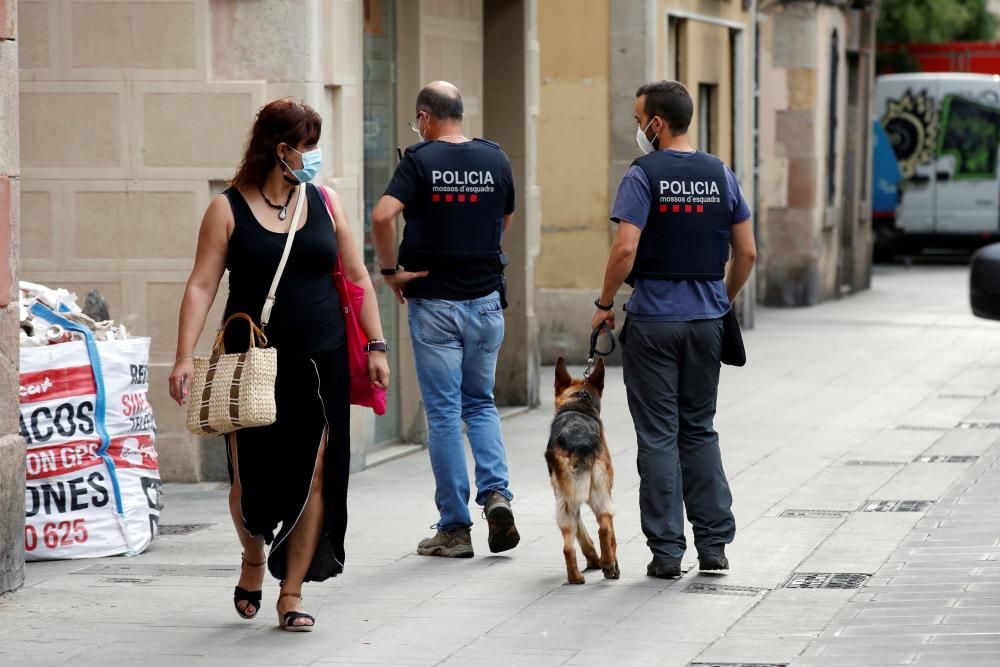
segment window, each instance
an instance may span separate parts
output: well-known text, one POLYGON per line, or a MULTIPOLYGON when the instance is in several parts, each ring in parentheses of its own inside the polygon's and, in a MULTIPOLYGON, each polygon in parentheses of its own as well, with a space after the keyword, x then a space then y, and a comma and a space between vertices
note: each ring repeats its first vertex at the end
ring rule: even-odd
POLYGON ((837 111, 839 102, 838 97, 839 53, 839 39, 837 30, 833 30, 831 41, 830 68, 829 108, 828 131, 827 172, 827 195, 828 205, 833 205, 836 193, 836 171, 837 167, 836 144, 836 137, 838 121, 837 111))
POLYGON ((670 17, 668 23, 668 46, 671 50, 671 56, 668 63, 668 79, 671 79, 683 82, 682 57, 682 36, 684 20, 674 17, 670 17))
POLYGON ((698 89, 698 149, 704 152, 711 153, 715 150, 714 140, 716 129, 715 119, 716 115, 716 105, 717 85, 700 83, 698 89))

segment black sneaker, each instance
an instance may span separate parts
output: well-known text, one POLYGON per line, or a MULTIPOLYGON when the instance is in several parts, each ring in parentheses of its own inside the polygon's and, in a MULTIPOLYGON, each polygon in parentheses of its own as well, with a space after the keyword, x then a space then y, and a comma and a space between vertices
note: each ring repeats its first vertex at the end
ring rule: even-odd
POLYGON ((665 579, 674 579, 682 576, 681 566, 679 561, 675 561, 656 557, 647 565, 647 576, 655 577, 665 579))
POLYGON ((499 492, 493 491, 488 494, 485 505, 483 515, 487 521, 489 529, 488 544, 491 552, 498 553, 513 549, 519 542, 520 537, 514 522, 514 518, 509 500, 499 492))
POLYGON ((699 554, 699 571, 720 571, 729 569, 729 562, 724 552, 724 548, 718 551, 699 554))

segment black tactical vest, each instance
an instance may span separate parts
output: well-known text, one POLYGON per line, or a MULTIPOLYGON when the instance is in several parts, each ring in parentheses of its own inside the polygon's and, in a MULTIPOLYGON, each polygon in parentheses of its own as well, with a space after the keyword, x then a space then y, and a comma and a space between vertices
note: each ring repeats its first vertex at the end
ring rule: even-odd
POLYGON ((646 279, 715 281, 723 279, 729 255, 730 229, 733 219, 727 178, 724 163, 713 155, 700 152, 681 158, 664 151, 656 151, 636 159, 633 163, 645 173, 651 192, 651 207, 641 235, 633 270, 626 282, 632 286, 638 277, 646 279))
POLYGON ((504 260, 501 250, 502 228, 510 169, 508 159, 497 144, 481 139, 474 139, 468 143, 424 142, 407 149, 418 165, 419 187, 416 202, 408 203, 404 212, 406 223, 398 261, 409 271, 430 271, 427 278, 416 280, 407 287, 407 296, 431 298, 465 299, 483 296, 502 287, 504 260))

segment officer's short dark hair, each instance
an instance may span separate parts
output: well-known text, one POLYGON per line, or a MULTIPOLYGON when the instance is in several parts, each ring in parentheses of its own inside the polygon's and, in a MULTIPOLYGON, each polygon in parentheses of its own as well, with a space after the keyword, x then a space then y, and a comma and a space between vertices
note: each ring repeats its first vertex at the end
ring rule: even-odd
POLYGON ((693 116, 693 101, 686 87, 678 81, 661 80, 644 84, 636 91, 636 98, 645 96, 644 110, 649 120, 654 116, 659 116, 666 121, 672 134, 677 135, 685 134, 688 130, 693 116))
POLYGON ((424 111, 437 120, 449 120, 462 121, 464 114, 464 108, 461 96, 456 90, 455 96, 450 96, 430 87, 425 87, 419 92, 416 102, 417 111, 424 111))

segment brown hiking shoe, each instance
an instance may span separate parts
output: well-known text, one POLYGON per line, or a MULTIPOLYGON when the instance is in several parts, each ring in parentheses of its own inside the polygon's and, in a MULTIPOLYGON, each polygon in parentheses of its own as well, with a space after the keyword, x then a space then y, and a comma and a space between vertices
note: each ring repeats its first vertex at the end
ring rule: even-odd
POLYGON ((514 522, 514 518, 509 500, 497 491, 492 491, 487 497, 483 515, 487 520, 489 528, 488 542, 491 552, 498 553, 512 549, 518 544, 520 538, 514 522))
POLYGON ((446 532, 439 531, 435 536, 420 541, 417 550, 418 555, 456 558, 470 558, 475 556, 471 542, 471 534, 469 528, 457 528, 446 532))

